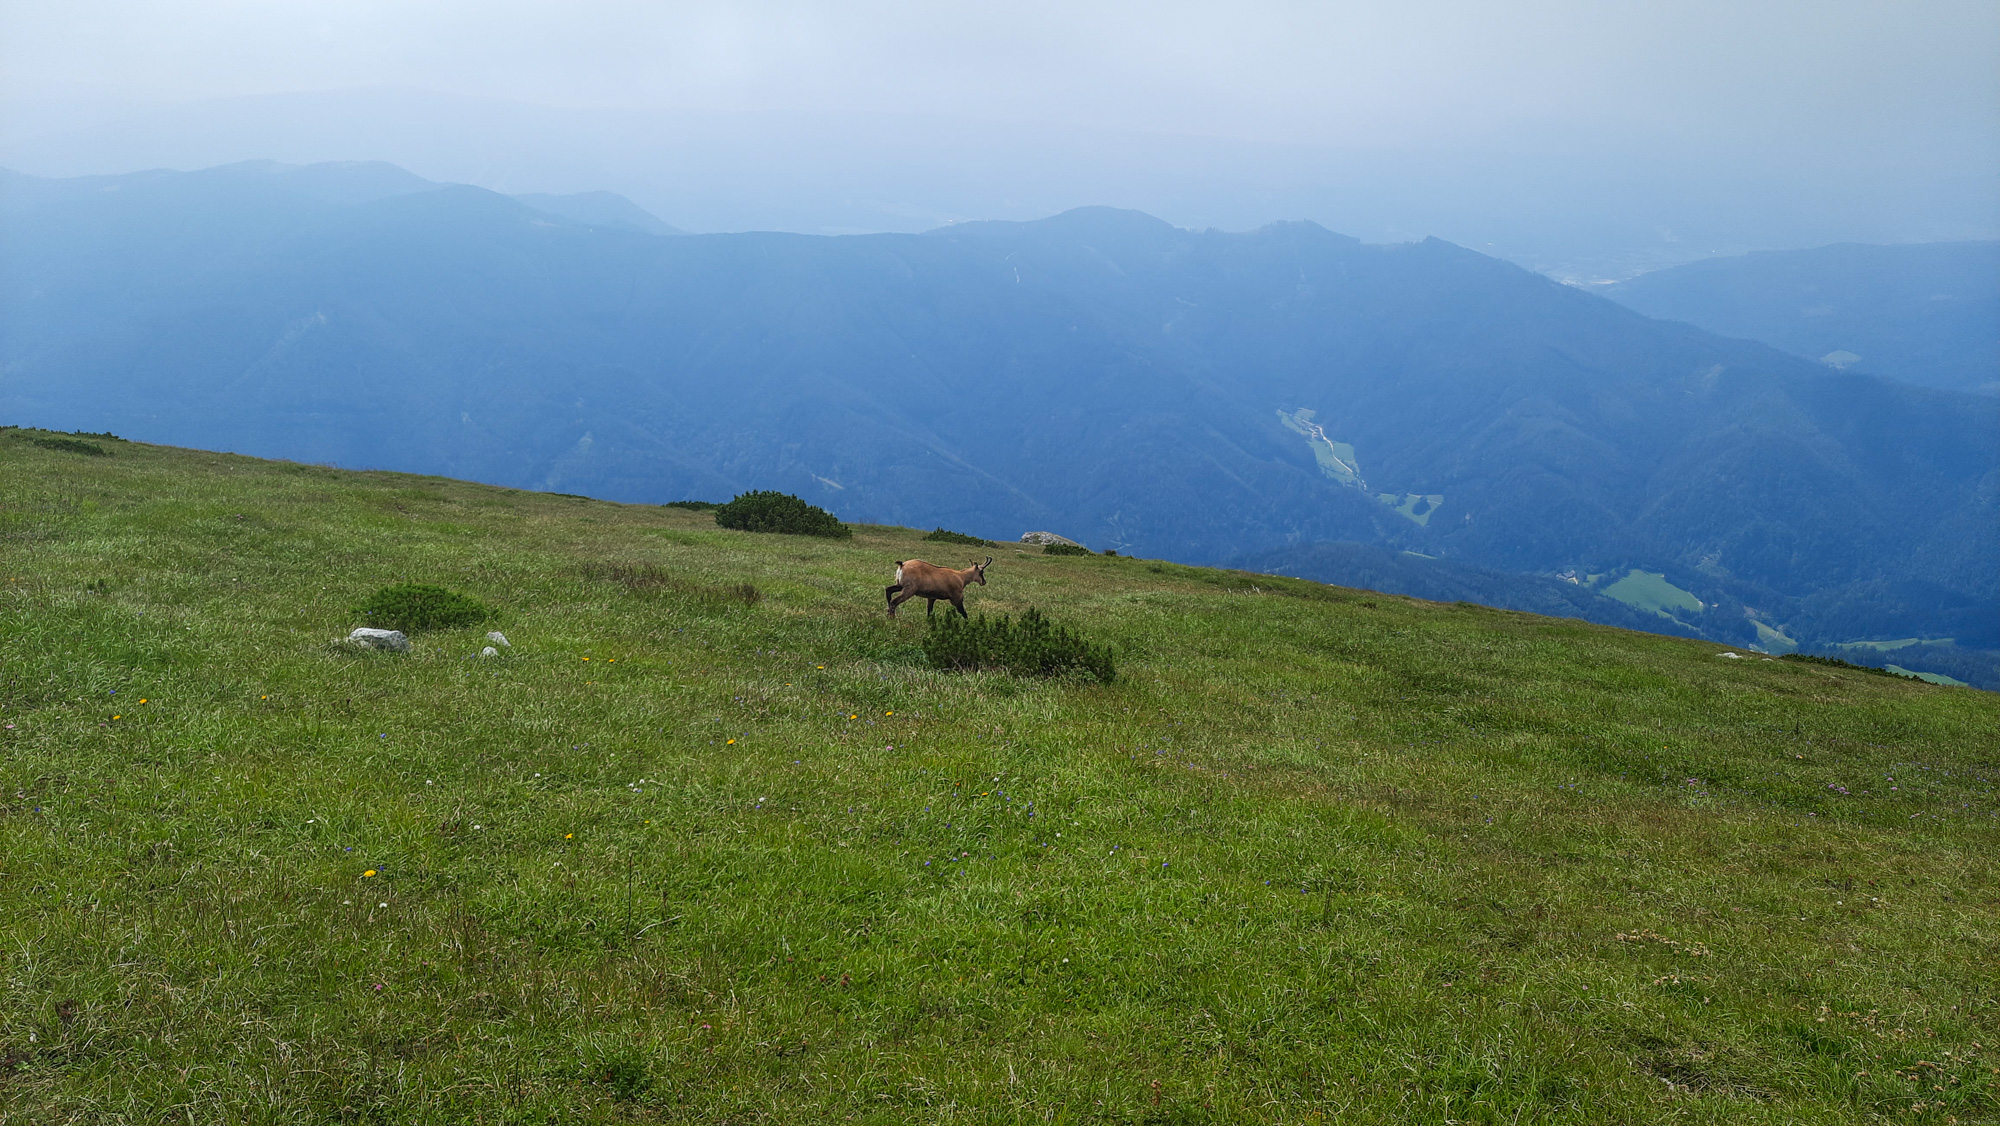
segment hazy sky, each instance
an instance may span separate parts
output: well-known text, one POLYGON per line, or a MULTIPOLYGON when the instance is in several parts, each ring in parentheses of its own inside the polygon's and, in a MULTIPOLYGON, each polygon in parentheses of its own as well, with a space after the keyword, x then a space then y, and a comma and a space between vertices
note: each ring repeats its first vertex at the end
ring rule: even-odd
POLYGON ((1667 139, 1871 138, 1915 128, 1991 133, 2000 127, 2000 3, 1973 2, 1694 2, 1248 3, 1054 3, 936 0, 926 3, 694 3, 484 0, 181 0, 7 0, 0 41, 8 100, 154 101, 396 84, 565 106, 910 111, 1312 143, 1462 143, 1490 133, 1609 128, 1667 139))
MULTIPOLYGON (((1427 154, 1550 153, 1585 167, 1598 149, 1682 166, 1757 164, 1766 181, 1901 177, 1894 189, 1868 188, 1881 207, 1922 208, 1931 184, 1952 180, 1960 228, 1986 220, 2000 158, 2000 2, 1498 0, 1360 3, 1061 3, 937 0, 927 3, 673 3, 489 0, 182 0, 0 0, 0 141, 59 131, 141 107, 260 95, 394 88, 575 109, 705 114, 741 110, 862 121, 900 114, 1001 124, 1013 131, 1094 129, 1294 146, 1386 148, 1427 154)), ((636 182, 565 185, 633 190, 636 182)), ((127 159, 114 144, 99 162, 127 159)))

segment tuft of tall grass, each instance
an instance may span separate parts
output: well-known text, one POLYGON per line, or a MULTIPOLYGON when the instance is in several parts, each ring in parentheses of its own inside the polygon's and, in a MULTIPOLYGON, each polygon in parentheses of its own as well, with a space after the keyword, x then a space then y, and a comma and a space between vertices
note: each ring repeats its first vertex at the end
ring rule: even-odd
POLYGON ((586 564, 579 571, 589 580, 616 583, 635 593, 661 592, 720 602, 739 602, 751 607, 764 600, 763 592, 752 583, 716 584, 704 583, 655 564, 606 562, 586 564))

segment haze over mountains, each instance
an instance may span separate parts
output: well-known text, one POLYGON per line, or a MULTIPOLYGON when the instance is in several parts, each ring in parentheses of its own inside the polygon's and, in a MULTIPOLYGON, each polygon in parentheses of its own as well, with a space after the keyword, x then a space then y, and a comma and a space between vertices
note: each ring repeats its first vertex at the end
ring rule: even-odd
POLYGON ((1755 339, 1838 368, 1942 388, 2000 394, 2000 242, 1965 242, 1881 246, 1848 244, 1711 259, 1653 272, 1601 289, 1608 296, 1652 317, 1685 321, 1721 334, 1755 339))
POLYGON ((304 164, 361 157, 387 159, 432 179, 471 183, 505 193, 568 193, 609 187, 676 226, 703 232, 777 230, 811 233, 921 232, 953 221, 1039 218, 1082 202, 1119 203, 1194 228, 1249 229, 1280 218, 1313 217, 1368 241, 1407 241, 1433 234, 1568 280, 1615 279, 1724 252, 1855 239, 1889 243, 1994 236, 1995 191, 1983 149, 1911 134, 1833 177, 1818 172, 1826 148, 1799 135, 1730 145, 1713 127, 1694 137, 1640 139, 1632 130, 1518 125, 1439 146, 1426 132, 1377 128, 1340 141, 1233 137, 1198 128, 1130 129, 1076 120, 1013 122, 991 113, 969 117, 915 99, 897 110, 860 113, 824 105, 755 110, 562 107, 403 86, 270 93, 83 113, 26 105, 0 116, 0 166, 59 177, 154 167, 199 168, 256 157, 304 164))
POLYGON ((661 237, 659 220, 613 198, 521 199, 369 165, 289 167, 261 165, 61 181, 12 176, 5 185, 0 414, 11 421, 350 466, 389 467, 646 503, 780 487, 854 520, 948 527, 1000 538, 1047 526, 1100 548, 1198 562, 1235 562, 1342 582, 1360 564, 1510 603, 1772 647, 1955 638, 1937 662, 2000 642, 2000 399, 1903 384, 1662 320, 1441 240, 1372 246, 1304 222, 1239 233, 1185 231, 1137 212, 1087 208, 1037 221, 966 223, 924 233, 829 237, 769 233, 661 237))

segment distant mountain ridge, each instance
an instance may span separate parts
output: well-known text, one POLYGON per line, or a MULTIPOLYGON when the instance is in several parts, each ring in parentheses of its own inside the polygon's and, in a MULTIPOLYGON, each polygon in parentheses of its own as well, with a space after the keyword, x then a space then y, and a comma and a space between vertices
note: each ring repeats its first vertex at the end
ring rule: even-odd
POLYGON ((1601 290, 1607 296, 1649 316, 1682 321, 1722 334, 1756 340, 1831 366, 1939 388, 2000 395, 2000 242, 1971 241, 1905 245, 1840 244, 1806 250, 1772 251, 1707 260, 1645 274, 1601 290))
MULTIPOLYGON (((246 161, 191 174, 159 169, 120 176, 95 176, 53 181, 0 169, 0 207, 21 212, 93 191, 114 192, 159 179, 216 177, 255 182, 323 204, 351 206, 455 186, 424 179, 395 165, 377 161, 291 165, 273 161, 246 161)), ((612 192, 596 191, 570 194, 528 193, 509 197, 537 211, 583 225, 622 229, 657 235, 678 235, 687 233, 668 224, 625 197, 612 192)))
POLYGON ((561 195, 541 193, 518 194, 510 197, 532 208, 586 225, 627 229, 654 235, 680 235, 688 233, 666 223, 623 196, 605 190, 561 195))
MULTIPOLYGON (((917 236, 654 235, 616 224, 590 224, 464 185, 380 195, 384 173, 359 169, 374 197, 340 204, 257 169, 234 168, 6 188, 0 406, 7 420, 350 466, 383 466, 649 503, 780 487, 854 520, 951 527, 1001 538, 1046 526, 1100 548, 1198 562, 1332 565, 1312 544, 1361 543, 1491 575, 1657 576, 1683 595, 1644 612, 1665 628, 1767 647, 1915 636, 2000 647, 2000 401, 1886 382, 1662 321, 1443 241, 1370 246, 1304 222, 1239 234, 1185 231, 1138 213, 1088 207, 1032 223, 964 223, 917 236)), ((1610 605, 1576 581, 1577 606, 1610 605)))

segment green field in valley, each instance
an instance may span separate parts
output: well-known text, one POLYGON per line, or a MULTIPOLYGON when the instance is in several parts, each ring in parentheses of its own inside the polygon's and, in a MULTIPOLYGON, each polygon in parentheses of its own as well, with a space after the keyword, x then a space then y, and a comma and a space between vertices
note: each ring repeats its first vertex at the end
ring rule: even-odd
POLYGON ((1664 574, 1633 569, 1622 578, 1605 586, 1599 593, 1642 610, 1648 610, 1670 618, 1672 609, 1696 614, 1703 610, 1703 603, 1691 593, 1676 586, 1665 579, 1664 574))
POLYGON ((723 531, 706 514, 113 442, 95 457, 11 430, 0 449, 0 1121, 28 1123, 1106 1122, 1595 1123, 1990 1122, 2000 1118, 2000 695, 1809 663, 1719 657, 1720 646, 1560 620, 1135 559, 1043 556, 1007 544, 968 601, 974 613, 1042 612, 1117 650, 1113 683, 935 672, 923 662, 921 601, 890 622, 881 595, 899 558, 963 565, 984 550, 923 542, 921 530, 864 526, 843 542, 723 531), (406 656, 336 646, 380 586, 436 582, 498 609, 493 624, 418 635, 406 656), (477 657, 490 627, 512 641, 502 657, 477 657))

